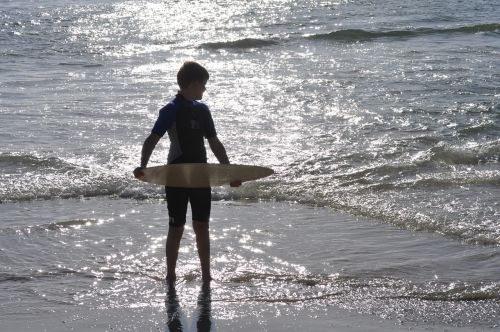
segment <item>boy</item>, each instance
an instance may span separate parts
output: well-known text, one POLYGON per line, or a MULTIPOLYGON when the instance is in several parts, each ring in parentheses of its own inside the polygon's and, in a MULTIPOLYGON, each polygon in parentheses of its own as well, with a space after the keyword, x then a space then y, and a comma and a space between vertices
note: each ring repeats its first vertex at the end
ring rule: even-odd
MULTIPOLYGON (((134 170, 135 177, 140 178, 143 174, 142 169, 146 167, 152 152, 161 137, 167 132, 170 139, 170 147, 168 157, 168 164, 183 163, 206 163, 207 159, 204 138, 208 140, 210 148, 221 164, 230 164, 223 144, 218 139, 211 114, 207 106, 197 101, 202 99, 209 76, 208 71, 198 63, 189 61, 184 63, 177 74, 177 80, 180 90, 176 97, 160 110, 158 118, 150 134, 143 144, 141 156, 141 166, 134 170)), ((180 242, 184 230, 188 202, 190 202, 192 213, 193 225, 200 262, 203 282, 211 281, 210 262, 209 224, 211 204, 211 188, 181 188, 165 187, 169 217, 169 227, 166 244, 167 282, 170 286, 174 285, 176 278, 175 271, 180 242)), ((241 182, 233 182, 230 186, 239 186, 241 182)))

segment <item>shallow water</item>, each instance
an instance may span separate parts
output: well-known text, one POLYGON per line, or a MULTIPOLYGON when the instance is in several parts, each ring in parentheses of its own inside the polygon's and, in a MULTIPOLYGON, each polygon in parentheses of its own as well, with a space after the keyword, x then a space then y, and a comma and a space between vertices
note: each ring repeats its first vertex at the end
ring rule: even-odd
MULTIPOLYGON (((319 314, 327 320, 329 307, 340 308, 395 321, 409 327, 432 323, 489 328, 498 325, 499 298, 498 277, 499 247, 471 246, 430 233, 414 233, 376 222, 335 213, 325 208, 314 208, 290 203, 215 202, 211 222, 213 270, 214 280, 207 295, 202 291, 194 235, 188 226, 181 245, 176 293, 168 295, 164 283, 164 242, 166 238, 166 204, 160 201, 141 201, 122 199, 84 199, 0 204, 2 215, 6 218, 0 231, 3 270, 0 276, 3 297, 0 305, 4 318, 32 315, 42 316, 77 306, 84 310, 97 309, 144 310, 148 308, 181 314, 184 320, 203 318, 203 298, 209 306, 208 319, 215 325, 224 326, 243 317, 253 320, 304 313, 319 314), (23 215, 24 225, 17 222, 19 213, 23 215)), ((154 318, 157 325, 167 324, 170 320, 154 318)))

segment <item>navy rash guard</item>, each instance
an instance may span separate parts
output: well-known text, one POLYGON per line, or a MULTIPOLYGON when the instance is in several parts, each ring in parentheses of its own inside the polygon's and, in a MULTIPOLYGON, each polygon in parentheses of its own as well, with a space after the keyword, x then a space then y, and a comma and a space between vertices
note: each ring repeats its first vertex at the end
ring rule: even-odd
POLYGON ((172 101, 160 109, 158 118, 151 132, 163 137, 167 131, 171 142, 168 157, 168 164, 181 163, 207 163, 207 156, 204 142, 204 138, 211 138, 216 136, 216 132, 213 120, 209 109, 205 104, 195 101, 189 101, 179 94, 172 101))

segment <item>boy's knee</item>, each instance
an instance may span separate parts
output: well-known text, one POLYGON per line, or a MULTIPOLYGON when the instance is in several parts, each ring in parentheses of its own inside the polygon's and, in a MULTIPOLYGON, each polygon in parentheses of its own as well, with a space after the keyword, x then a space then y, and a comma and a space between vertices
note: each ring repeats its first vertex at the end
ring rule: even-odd
POLYGON ((209 228, 209 224, 208 222, 204 222, 193 220, 193 228, 195 233, 206 232, 207 232, 209 228))
POLYGON ((169 217, 169 226, 175 228, 183 228, 186 222, 186 221, 185 217, 179 217, 175 218, 173 217, 169 217))
POLYGON ((181 237, 183 233, 184 229, 184 227, 183 225, 179 226, 174 226, 170 225, 169 227, 168 234, 170 237, 181 237))

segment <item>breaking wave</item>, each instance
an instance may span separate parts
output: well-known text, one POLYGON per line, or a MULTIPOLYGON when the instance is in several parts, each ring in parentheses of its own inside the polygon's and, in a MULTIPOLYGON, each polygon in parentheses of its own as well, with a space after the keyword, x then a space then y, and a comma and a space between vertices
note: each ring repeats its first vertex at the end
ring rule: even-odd
MULTIPOLYGON (((383 162, 360 168, 352 168, 346 172, 331 169, 325 166, 328 161, 317 161, 312 171, 307 165, 298 164, 282 170, 272 177, 246 184, 238 190, 221 187, 213 188, 213 200, 260 200, 296 201, 305 204, 328 206, 358 215, 362 215, 381 220, 409 229, 437 232, 472 242, 495 245, 499 243, 498 228, 491 222, 495 217, 490 210, 484 210, 478 202, 470 201, 471 207, 450 206, 447 215, 437 211, 434 205, 440 206, 443 197, 435 194, 443 189, 450 190, 455 196, 462 194, 461 187, 467 187, 471 193, 485 186, 496 187, 500 186, 500 173, 490 166, 499 162, 500 142, 496 140, 468 146, 451 145, 440 142, 425 150, 397 161, 383 162), (411 200, 425 198, 433 202, 426 211, 415 210, 411 200), (400 196, 398 205, 391 204, 393 195, 400 196), (477 169, 473 173, 469 170, 472 166, 477 169), (469 226, 463 227, 469 221, 469 226)), ((0 154, 0 165, 5 171, 0 176, 0 202, 11 202, 43 199, 111 196, 136 199, 161 199, 165 196, 163 186, 151 185, 136 180, 128 170, 117 171, 106 165, 74 164, 59 158, 28 155, 0 154)), ((51 225, 46 229, 60 229, 62 225, 51 225)))
POLYGON ((44 157, 28 154, 7 154, 0 154, 0 166, 3 172, 0 176, 0 202, 15 201, 25 201, 39 199, 64 198, 72 198, 82 196, 98 196, 118 194, 123 190, 126 180, 123 176, 107 171, 101 167, 75 164, 56 157, 44 157))

